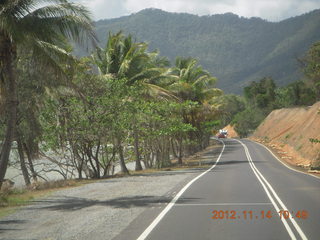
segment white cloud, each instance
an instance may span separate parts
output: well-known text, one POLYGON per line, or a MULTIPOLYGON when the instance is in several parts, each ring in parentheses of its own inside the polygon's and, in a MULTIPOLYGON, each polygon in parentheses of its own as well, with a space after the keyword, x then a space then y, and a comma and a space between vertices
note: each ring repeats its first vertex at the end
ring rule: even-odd
POLYGON ((76 2, 82 4, 90 9, 93 13, 94 20, 95 19, 102 19, 119 17, 125 15, 127 15, 131 12, 127 12, 126 8, 123 3, 126 1, 120 0, 71 0, 69 1, 76 2))
POLYGON ((75 2, 79 2, 85 5, 93 11, 95 19, 113 18, 134 13, 146 8, 157 8, 171 12, 186 12, 200 15, 204 15, 231 12, 246 17, 260 17, 267 20, 276 21, 284 19, 293 16, 299 15, 314 9, 320 8, 320 0, 70 0, 75 2))

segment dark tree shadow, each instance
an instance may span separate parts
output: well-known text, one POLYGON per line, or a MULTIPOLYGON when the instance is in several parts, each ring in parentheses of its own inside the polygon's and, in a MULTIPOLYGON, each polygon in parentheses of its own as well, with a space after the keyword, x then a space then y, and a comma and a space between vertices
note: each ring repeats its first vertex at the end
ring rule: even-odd
MULTIPOLYGON (((23 224, 27 221, 23 220, 0 220, 0 233, 2 233, 6 231, 21 230, 23 230, 18 228, 13 227, 18 224, 23 224), (5 224, 5 228, 4 226, 5 224)), ((0 238, 1 240, 1 235, 0 238)))
MULTIPOLYGON (((40 201, 35 201, 35 203, 41 204, 46 206, 41 206, 37 205, 36 208, 39 209, 45 209, 55 211, 75 211, 86 208, 94 206, 101 206, 117 208, 122 208, 127 209, 133 207, 142 207, 159 206, 159 204, 165 204, 169 203, 172 199, 172 197, 158 196, 148 196, 136 195, 138 196, 116 198, 108 200, 103 201, 84 198, 70 197, 66 197, 58 199, 48 199, 40 201)), ((198 200, 200 198, 180 198, 179 203, 193 202, 198 200)))

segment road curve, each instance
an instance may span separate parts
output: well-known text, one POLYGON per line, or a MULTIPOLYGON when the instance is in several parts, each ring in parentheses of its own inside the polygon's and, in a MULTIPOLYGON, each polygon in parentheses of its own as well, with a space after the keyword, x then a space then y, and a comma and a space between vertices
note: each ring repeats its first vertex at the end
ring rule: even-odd
POLYGON ((115 239, 136 239, 140 240, 147 239, 157 240, 170 239, 180 240, 210 239, 319 239, 320 233, 320 179, 309 175, 292 170, 279 162, 265 147, 248 140, 224 139, 222 152, 210 169, 202 173, 185 185, 176 195, 169 204, 163 207, 162 211, 158 213, 147 211, 140 215, 137 220, 115 239))

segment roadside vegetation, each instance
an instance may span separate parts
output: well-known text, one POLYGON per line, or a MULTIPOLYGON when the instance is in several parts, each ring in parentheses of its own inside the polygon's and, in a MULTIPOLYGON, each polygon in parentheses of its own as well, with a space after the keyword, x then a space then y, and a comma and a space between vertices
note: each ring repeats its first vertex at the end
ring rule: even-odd
POLYGON ((17 2, 6 1, 1 4, 0 27, 1 54, 0 75, 0 135, 1 139, 0 168, 0 187, 3 182, 8 164, 16 164, 8 161, 10 153, 17 152, 19 166, 27 186, 44 179, 35 167, 37 157, 44 158, 55 165, 50 171, 58 172, 63 179, 84 178, 97 179, 114 175, 114 167, 119 164, 123 174, 129 174, 126 164, 133 161, 137 171, 147 168, 159 168, 171 166, 173 157, 180 166, 184 158, 207 147, 213 130, 219 127, 219 117, 221 113, 217 98, 223 94, 220 89, 215 88, 216 79, 207 71, 201 67, 196 59, 177 57, 175 63, 171 64, 165 57, 160 57, 158 52, 149 52, 147 43, 135 41, 132 36, 120 32, 108 34, 107 44, 102 48, 96 47, 89 57, 78 59, 72 55, 71 43, 76 42, 97 45, 89 13, 83 7, 60 0, 50 1, 50 4, 43 6, 42 1, 33 0, 17 2))
MULTIPOLYGON (((222 97, 225 101, 225 109, 228 111, 226 120, 231 122, 240 137, 247 137, 255 130, 271 111, 276 109, 303 106, 310 106, 320 100, 320 42, 317 42, 309 49, 304 57, 299 60, 302 70, 304 74, 304 78, 296 81, 284 87, 277 87, 274 80, 269 77, 265 77, 257 82, 252 82, 243 89, 243 98, 235 95, 227 95, 222 97)), ((313 142, 317 142, 314 138, 313 142)))
MULTIPOLYGON (((62 0, 53 0, 44 5, 41 0, 19 1, 6 1, 0 4, 0 140, 0 189, 9 165, 18 165, 28 187, 40 180, 46 180, 35 167, 38 158, 45 159, 53 165, 51 171, 59 173, 64 180, 75 179, 98 179, 114 176, 116 166, 120 165, 122 174, 130 174, 127 166, 129 162, 134 162, 135 170, 169 168, 174 164, 182 166, 186 158, 208 147, 212 133, 231 122, 241 137, 247 137, 272 110, 278 108, 312 104, 320 99, 319 66, 319 42, 313 46, 302 61, 306 79, 295 82, 285 87, 277 88, 272 78, 264 78, 258 82, 253 82, 244 88, 244 96, 226 95, 215 86, 217 79, 201 66, 196 58, 177 56, 173 64, 156 51, 149 51, 147 43, 135 41, 133 37, 124 33, 105 33, 108 41, 104 47, 97 47, 96 39, 89 12, 81 6, 62 0), (92 45, 94 49, 87 57, 77 58, 73 55, 71 46, 75 42, 85 46, 92 45), (17 153, 17 162, 9 161, 9 155, 17 153)), ((2 204, 17 193, 8 191, 0 196, 2 204)))

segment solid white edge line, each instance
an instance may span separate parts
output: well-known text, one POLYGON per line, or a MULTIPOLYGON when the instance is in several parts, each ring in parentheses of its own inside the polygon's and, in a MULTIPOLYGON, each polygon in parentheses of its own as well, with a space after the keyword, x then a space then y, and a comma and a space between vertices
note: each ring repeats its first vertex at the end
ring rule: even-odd
MULTIPOLYGON (((257 168, 251 159, 253 165, 256 170, 261 177, 265 182, 273 194, 275 198, 276 198, 278 202, 281 206, 283 210, 285 210, 289 211, 288 209, 277 194, 273 188, 270 184, 264 177, 261 173, 257 168)), ((306 235, 305 235, 300 227, 295 220, 296 219, 290 218, 289 218, 292 223, 302 239, 306 240, 307 239, 306 235)))
MULTIPOLYGON (((289 210, 282 201, 275 191, 269 183, 264 177, 261 173, 256 167, 253 162, 252 163, 254 167, 260 175, 261 177, 266 183, 269 188, 273 194, 274 196, 280 204, 283 210, 285 210, 289 211, 289 210)), ((296 229, 302 239, 306 240, 307 239, 306 235, 305 235, 300 227, 297 223, 294 218, 289 218, 292 223, 296 229)))
POLYGON ((245 205, 243 206, 247 205, 251 206, 256 205, 272 205, 272 203, 203 203, 195 204, 197 203, 193 204, 181 204, 177 203, 179 204, 175 204, 175 206, 240 206, 245 205))
POLYGON ((305 175, 313 177, 320 180, 320 177, 316 176, 312 174, 306 173, 295 169, 291 167, 279 159, 268 147, 258 142, 252 141, 250 139, 250 141, 260 145, 270 152, 273 156, 276 159, 282 164, 291 170, 305 175))
POLYGON ((154 220, 145 230, 137 239, 138 240, 142 240, 146 239, 146 238, 157 225, 168 212, 174 205, 181 196, 193 183, 215 167, 219 161, 224 151, 225 147, 225 146, 224 142, 219 140, 223 145, 223 147, 214 165, 210 168, 193 179, 184 186, 179 192, 171 201, 162 211, 154 220))
MULTIPOLYGON (((244 147, 245 153, 250 166, 257 178, 258 179, 267 195, 275 209, 277 213, 280 211, 280 210, 275 201, 272 197, 269 191, 266 186, 263 182, 260 177, 257 173, 253 167, 251 163, 252 160, 249 152, 247 147, 240 141, 236 139, 235 140, 237 141, 244 147)), ((288 224, 286 220, 283 217, 281 220, 285 227, 289 235, 292 240, 296 240, 296 238, 291 228, 288 224)))

